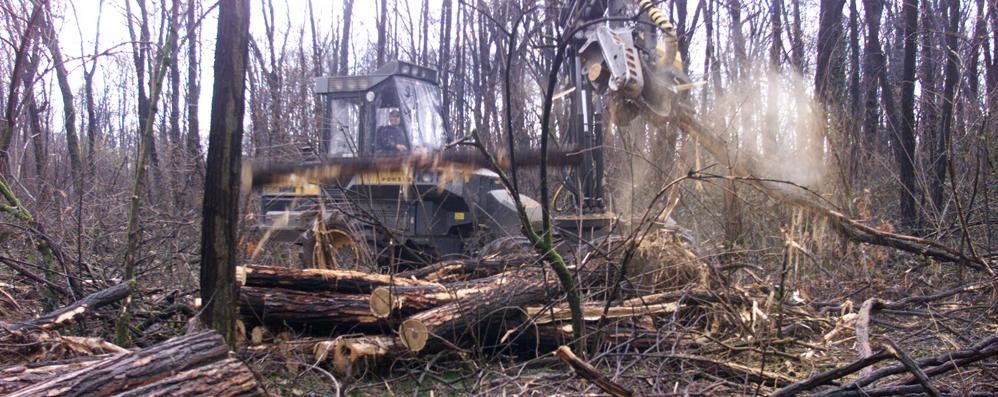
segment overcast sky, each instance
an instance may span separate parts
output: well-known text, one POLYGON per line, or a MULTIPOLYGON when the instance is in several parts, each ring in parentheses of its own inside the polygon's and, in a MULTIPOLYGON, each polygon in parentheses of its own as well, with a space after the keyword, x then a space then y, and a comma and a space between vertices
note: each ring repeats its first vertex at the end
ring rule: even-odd
MULTIPOLYGON (((56 21, 65 58, 69 64, 74 92, 80 92, 84 86, 80 57, 94 55, 94 41, 99 38, 98 53, 108 52, 117 58, 104 57, 99 60, 95 87, 114 87, 124 79, 135 81, 134 71, 123 77, 115 63, 132 64, 130 41, 127 25, 125 0, 78 0, 56 4, 54 12, 63 19, 56 21)), ((217 8, 206 15, 203 21, 200 40, 201 90, 199 113, 201 120, 209 120, 211 93, 213 78, 214 45, 217 27, 217 8)), ((376 4, 373 0, 355 0, 351 34, 354 52, 364 52, 367 43, 377 41, 376 4)), ((289 28, 293 32, 308 24, 308 2, 304 0, 273 0, 277 36, 285 35, 289 28)), ((320 35, 327 35, 339 27, 343 11, 341 1, 317 0, 312 3, 320 35)), ((251 33, 258 38, 264 37, 262 0, 251 0, 251 33)), ((147 1, 149 12, 155 20, 151 20, 152 37, 155 42, 159 28, 158 16, 162 1, 147 1)), ((419 15, 423 0, 399 0, 399 8, 404 9, 409 2, 414 15, 419 15)), ((180 51, 182 78, 186 81, 186 47, 180 51)), ((430 0, 431 15, 439 15, 440 0, 430 0)), ((207 136, 208 122, 201 122, 202 136, 207 136)), ((203 2, 201 9, 211 6, 215 2, 203 2)), ((61 101, 57 90, 53 90, 56 101, 61 101)), ((138 14, 138 9, 133 0, 132 11, 138 14)), ((290 36, 290 40, 297 40, 296 32, 290 36)))

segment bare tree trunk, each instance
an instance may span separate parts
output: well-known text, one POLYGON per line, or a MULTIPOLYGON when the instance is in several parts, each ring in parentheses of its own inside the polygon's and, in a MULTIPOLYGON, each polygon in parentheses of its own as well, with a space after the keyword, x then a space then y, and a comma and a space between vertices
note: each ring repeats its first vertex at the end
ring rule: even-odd
POLYGON ((198 74, 199 70, 198 52, 197 47, 200 30, 196 18, 197 1, 191 0, 188 5, 186 16, 187 30, 187 53, 188 57, 187 82, 187 96, 185 101, 187 106, 187 131, 186 148, 190 159, 194 161, 195 167, 191 175, 203 175, 203 164, 201 160, 201 153, 199 115, 200 82, 198 74))
MULTIPOLYGON (((139 117, 144 122, 140 126, 136 156, 134 162, 134 175, 129 203, 126 245, 124 260, 123 282, 135 283, 135 268, 138 257, 139 244, 142 238, 139 227, 139 215, 142 193, 145 189, 145 180, 147 164, 147 159, 152 160, 150 153, 154 139, 153 134, 153 126, 164 79, 174 51, 169 45, 164 50, 160 51, 150 83, 150 95, 147 99, 145 107, 148 112, 146 117, 139 117)), ((129 329, 130 317, 130 306, 127 302, 116 322, 115 332, 118 345, 129 347, 132 343, 129 329)), ((171 43, 172 38, 168 37, 164 43, 171 43)), ((169 24, 175 24, 176 20, 171 20, 169 24)), ((139 90, 144 93, 141 83, 139 90)), ((144 5, 140 2, 140 7, 144 10, 144 5)))
POLYGON ((930 189, 932 201, 938 209, 942 207, 943 197, 943 191, 949 159, 947 153, 954 116, 954 102, 959 82, 958 64, 960 60, 958 37, 961 14, 959 0, 949 0, 945 6, 944 12, 949 18, 945 39, 946 45, 947 61, 945 66, 942 111, 942 118, 940 128, 935 146, 936 151, 933 155, 934 176, 930 189))
POLYGON ((76 122, 75 98, 70 85, 67 70, 64 62, 56 33, 50 17, 43 19, 45 45, 49 48, 56 73, 58 84, 63 101, 63 115, 73 183, 78 193, 82 183, 81 177, 81 154, 76 122))
POLYGON ((31 47, 36 28, 41 21, 46 3, 42 2, 34 6, 26 27, 22 35, 14 56, 14 64, 11 74, 11 84, 9 85, 3 122, 0 126, 0 176, 10 175, 10 155, 9 150, 16 126, 15 122, 19 101, 18 88, 21 84, 16 83, 21 80, 29 51, 31 47))
POLYGON ((423 0, 421 18, 422 22, 421 39, 422 41, 420 53, 420 64, 426 67, 429 63, 429 21, 430 17, 429 8, 429 0, 423 0))
MULTIPOLYGON (((338 72, 341 75, 346 75, 349 71, 349 50, 351 26, 352 15, 354 0, 344 0, 344 4, 343 29, 340 41, 338 65, 339 65, 338 72)), ((381 33, 379 31, 379 38, 381 33)))
MULTIPOLYGON (((443 94, 442 116, 446 124, 450 126, 450 118, 449 120, 451 102, 450 87, 450 53, 452 22, 452 4, 451 0, 443 0, 441 8, 441 37, 438 52, 437 68, 439 72, 443 94)), ((447 136, 447 141, 453 140, 453 136, 447 136)), ((453 133, 450 128, 447 130, 453 133)))
MULTIPOLYGON (((145 0, 136 0, 139 10, 139 37, 135 36, 134 27, 131 21, 132 14, 131 7, 131 0, 127 0, 126 5, 126 12, 129 17, 128 29, 132 41, 133 59, 136 71, 137 103, 138 117, 140 129, 144 127, 147 123, 151 124, 156 120, 149 120, 155 117, 150 114, 150 99, 146 89, 146 62, 149 55, 150 35, 148 25, 148 18, 145 0)), ((159 171, 159 161, 155 146, 155 138, 148 143, 143 155, 148 156, 152 164, 154 179, 161 187, 159 171)))
POLYGON ((797 72, 803 74, 804 70, 804 56, 803 33, 801 25, 801 20, 800 1, 792 1, 793 22, 792 25, 793 36, 791 42, 791 62, 797 72))
MULTIPOLYGON (((97 60, 94 58, 88 68, 85 57, 83 63, 85 103, 87 115, 86 129, 87 135, 87 148, 88 174, 91 176, 95 168, 95 153, 98 137, 96 105, 94 100, 93 87, 93 78, 96 70, 97 60)), ((100 1, 96 25, 96 30, 98 33, 94 41, 94 55, 99 51, 99 34, 101 23, 101 17, 103 9, 103 1, 100 1)))
POLYGON ((316 31, 315 17, 313 9, 312 0, 308 0, 308 4, 309 26, 311 39, 313 62, 312 76, 323 76, 323 60, 325 57, 323 50, 319 43, 317 29, 316 31))
POLYGON ((879 104, 877 97, 878 81, 883 73, 884 56, 879 37, 882 13, 884 5, 883 0, 863 0, 867 31, 865 43, 863 65, 864 108, 863 115, 863 134, 865 146, 872 151, 878 147, 879 104))
POLYGON ((249 0, 231 0, 220 3, 217 41, 214 68, 215 79, 213 93, 203 212, 200 279, 201 297, 204 307, 200 317, 203 323, 219 332, 231 346, 235 343, 235 330, 237 291, 235 272, 237 261, 237 233, 243 127, 245 80, 248 58, 249 27, 250 15, 249 0))
POLYGON ((842 12, 845 0, 822 0, 820 4, 820 13, 817 46, 817 55, 815 75, 815 91, 820 101, 827 105, 840 100, 832 91, 836 83, 841 82, 842 78, 836 74, 840 69, 834 63, 841 58, 836 54, 838 46, 842 39, 842 28, 841 24, 842 12))
POLYGON ((387 10, 387 0, 380 0, 379 7, 380 15, 378 19, 378 35, 376 51, 376 67, 379 67, 385 63, 386 59, 387 37, 387 31, 389 26, 387 22, 388 15, 387 10))
POLYGON ((900 103, 901 121, 894 147, 894 153, 900 175, 901 186, 899 199, 901 203, 900 210, 901 223, 908 231, 917 227, 919 223, 916 208, 917 187, 915 182, 914 167, 915 131, 914 96, 917 44, 918 22, 918 0, 903 0, 902 12, 904 44, 902 74, 900 83, 901 89, 901 98, 900 103))
MULTIPOLYGON (((171 95, 169 129, 170 148, 173 149, 182 147, 180 137, 180 84, 179 62, 171 62, 169 68, 169 75, 171 95)), ((170 26, 170 34, 173 40, 168 46, 177 52, 178 44, 177 24, 175 23, 170 26)), ((179 0, 172 0, 172 9, 170 19, 173 21, 179 21, 179 0)), ((171 150, 171 157, 173 162, 177 161, 179 153, 175 150, 171 150)), ((172 59, 177 57, 171 54, 172 59)))

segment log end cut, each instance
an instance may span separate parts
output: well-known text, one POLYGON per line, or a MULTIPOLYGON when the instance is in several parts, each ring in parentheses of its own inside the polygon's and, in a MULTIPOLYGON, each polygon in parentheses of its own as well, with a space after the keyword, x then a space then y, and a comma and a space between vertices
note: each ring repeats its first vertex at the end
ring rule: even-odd
POLYGON ((385 287, 378 287, 370 294, 370 307, 373 314, 379 318, 387 318, 391 314, 393 309, 392 305, 393 301, 392 295, 390 289, 385 287))
POLYGON ((413 352, 420 352, 426 345, 429 334, 427 327, 420 321, 413 319, 406 319, 400 326, 399 331, 400 339, 403 345, 413 352))

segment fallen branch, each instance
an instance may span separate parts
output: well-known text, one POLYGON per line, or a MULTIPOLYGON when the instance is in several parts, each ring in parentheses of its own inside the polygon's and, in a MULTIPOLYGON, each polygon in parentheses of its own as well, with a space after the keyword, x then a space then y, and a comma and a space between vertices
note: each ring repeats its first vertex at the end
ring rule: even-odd
POLYGON ((58 328, 70 323, 83 316, 91 314, 93 310, 127 298, 131 291, 128 283, 123 283, 118 285, 102 290, 87 296, 72 304, 61 309, 54 311, 32 320, 21 323, 16 323, 0 329, 0 337, 12 332, 17 332, 34 329, 42 329, 49 330, 58 328))
POLYGON ((860 370, 879 362, 893 357, 893 355, 885 350, 882 350, 875 354, 858 359, 845 366, 836 368, 820 373, 802 381, 794 383, 774 392, 770 397, 780 397, 797 395, 801 393, 829 383, 834 380, 847 376, 860 370))
MULTIPOLYGON (((882 308, 884 304, 880 299, 872 298, 867 300, 861 305, 855 327, 856 331, 857 345, 857 349, 861 358, 866 358, 872 356, 872 350, 870 346, 869 337, 870 333, 869 328, 870 318, 873 311, 882 308)), ((872 368, 864 367, 861 371, 861 376, 865 376, 872 372, 872 368)))
POLYGON ((556 356, 573 368, 576 374, 596 385, 597 387, 615 397, 628 397, 634 395, 633 391, 612 381, 594 367, 576 356, 568 346, 560 346, 555 353, 556 356))
MULTIPOLYGON (((953 351, 930 357, 915 360, 915 364, 920 368, 933 367, 925 370, 926 376, 935 376, 949 371, 957 367, 964 366, 991 357, 998 356, 998 333, 984 339, 965 350, 953 351)), ((845 386, 830 391, 822 395, 841 395, 836 393, 853 390, 865 387, 886 377, 907 372, 908 368, 904 365, 896 365, 888 367, 881 368, 868 375, 864 376, 845 386)), ((902 383, 908 383, 909 379, 905 379, 902 383)))
POLYGON ((887 343, 889 347, 907 369, 915 376, 918 381, 924 388, 924 392, 932 397, 940 397, 940 391, 932 385, 926 373, 913 361, 911 357, 892 340, 888 338, 887 343))

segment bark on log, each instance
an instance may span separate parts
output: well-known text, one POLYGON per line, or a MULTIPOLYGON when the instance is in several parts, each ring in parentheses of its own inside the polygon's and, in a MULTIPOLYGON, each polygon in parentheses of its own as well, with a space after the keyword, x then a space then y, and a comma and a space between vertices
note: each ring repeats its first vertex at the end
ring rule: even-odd
POLYGON ((234 358, 228 358, 203 366, 187 370, 146 385, 115 395, 115 397, 133 397, 146 396, 153 397, 164 396, 217 396, 221 397, 238 396, 266 396, 267 394, 260 386, 254 373, 240 361, 234 358))
POLYGON ((428 343, 432 342, 431 336, 448 341, 455 341, 469 330, 486 321, 497 318, 503 318, 506 310, 538 302, 550 291, 558 291, 559 288, 554 280, 546 280, 544 272, 537 270, 525 270, 517 272, 503 272, 501 279, 480 293, 473 294, 444 305, 411 316, 400 325, 399 332, 401 342, 412 351, 418 352, 426 348, 428 343))
POLYGON ((229 350, 221 336, 212 331, 207 331, 171 339, 149 348, 125 354, 116 355, 94 364, 15 392, 10 396, 108 396, 154 383, 182 371, 198 368, 224 359, 228 356, 229 350))
POLYGON ((398 273, 396 277, 421 280, 440 283, 446 283, 473 280, 492 276, 507 270, 536 262, 539 258, 534 254, 517 254, 495 258, 466 259, 442 261, 421 268, 398 273))
POLYGON ((315 345, 313 353, 316 363, 331 359, 335 370, 339 374, 350 377, 369 371, 377 371, 388 366, 393 359, 406 351, 406 347, 401 344, 399 338, 392 336, 376 335, 378 336, 363 336, 338 338, 332 341, 320 342, 315 345))
POLYGON ((517 277, 518 272, 514 271, 475 280, 448 284, 436 284, 417 286, 392 286, 380 287, 371 292, 370 303, 371 312, 380 318, 386 318, 393 314, 410 315, 492 290, 501 287, 508 282, 509 277, 517 277))
POLYGON ((16 332, 34 329, 42 329, 49 330, 61 327, 85 315, 89 315, 96 309, 126 298, 130 293, 130 288, 127 282, 96 292, 83 298, 64 308, 51 312, 32 320, 21 323, 16 323, 6 327, 0 327, 0 338, 11 332, 16 332))
POLYGON ((108 354, 103 355, 85 356, 71 359, 12 366, 0 368, 0 395, 6 395, 20 389, 49 380, 65 373, 75 371, 112 356, 108 354))
POLYGON ((297 269, 263 266, 246 266, 237 268, 237 279, 242 280, 244 286, 267 288, 281 288, 300 291, 321 291, 347 293, 368 294, 378 287, 391 285, 406 286, 427 285, 433 283, 388 275, 376 274, 345 270, 313 269, 297 269))
POLYGON ((273 288, 242 287, 240 291, 239 306, 240 313, 244 318, 265 324, 288 325, 294 327, 312 326, 346 328, 370 328, 378 325, 378 319, 370 312, 369 297, 362 295, 353 295, 322 292, 307 292, 273 288))

